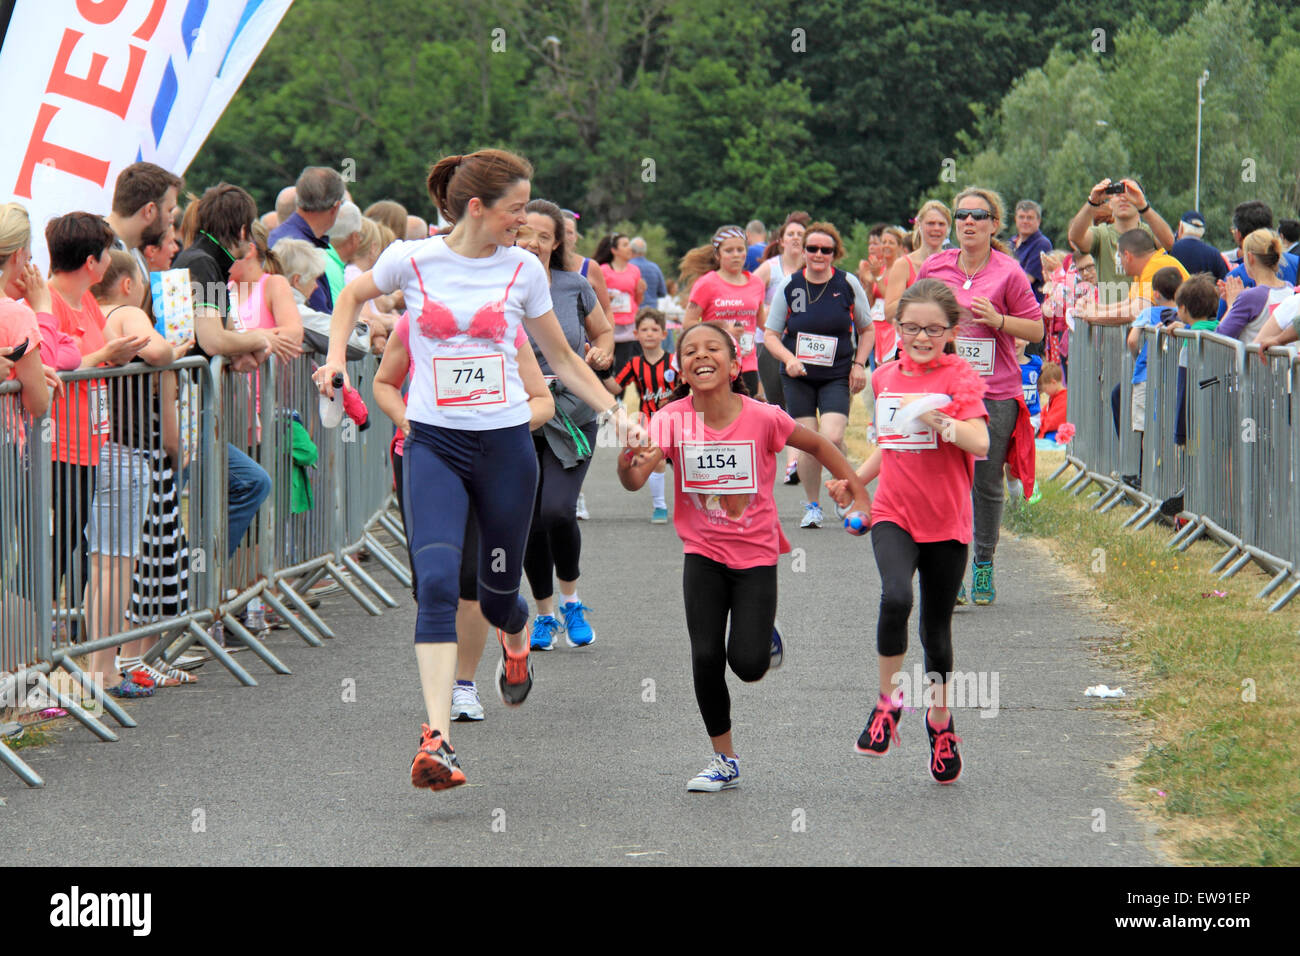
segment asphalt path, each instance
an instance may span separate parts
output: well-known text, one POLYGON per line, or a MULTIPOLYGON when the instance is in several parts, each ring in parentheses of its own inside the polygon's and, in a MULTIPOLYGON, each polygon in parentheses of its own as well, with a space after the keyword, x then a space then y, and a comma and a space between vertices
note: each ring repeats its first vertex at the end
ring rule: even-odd
MULTIPOLYGON (((650 526, 648 490, 629 495, 616 483, 611 452, 600 449, 585 491, 592 520, 583 522, 584 572, 579 591, 598 635, 592 647, 536 655, 537 684, 523 708, 507 711, 490 690, 498 655, 491 643, 477 673, 488 719, 451 731, 470 784, 441 794, 411 788, 408 771, 424 717, 411 643, 415 609, 410 597, 372 561, 369 566, 401 604, 375 619, 342 594, 325 597, 321 610, 339 637, 314 650, 287 631, 274 632, 269 644, 294 673, 277 677, 247 652, 238 656, 260 685, 244 689, 214 662, 197 671, 200 682, 126 704, 140 725, 105 744, 70 721, 58 722, 51 745, 22 752, 47 785, 33 791, 0 767, 0 826, 10 863, 21 865, 647 865, 992 864, 1098 866, 1160 864, 1149 827, 1121 801, 1119 767, 1143 746, 1127 702, 1085 698, 1087 685, 1123 682, 1097 655, 1116 632, 1090 609, 1080 590, 1035 547, 1004 532, 996 561, 996 605, 958 609, 954 621, 955 668, 978 676, 955 720, 966 768, 960 782, 945 788, 929 779, 922 711, 905 714, 901 744, 881 760, 859 756, 852 749, 875 698, 875 625, 880 586, 869 542, 834 528, 800 530, 801 489, 776 487, 784 528, 797 551, 781 560, 779 614, 788 644, 785 666, 752 685, 729 677, 741 787, 716 794, 687 793, 686 781, 709 762, 710 748, 694 699, 681 593, 682 547, 671 526, 650 526)), ((921 666, 914 616, 906 670, 921 666)))

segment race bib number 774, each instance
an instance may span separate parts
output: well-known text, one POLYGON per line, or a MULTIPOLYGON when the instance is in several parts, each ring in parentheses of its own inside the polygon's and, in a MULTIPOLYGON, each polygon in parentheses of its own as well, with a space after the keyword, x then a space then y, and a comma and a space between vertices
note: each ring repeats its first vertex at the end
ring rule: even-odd
POLYGON ((435 357, 433 361, 435 400, 438 407, 472 407, 506 404, 505 383, 505 359, 501 353, 475 356, 435 357))

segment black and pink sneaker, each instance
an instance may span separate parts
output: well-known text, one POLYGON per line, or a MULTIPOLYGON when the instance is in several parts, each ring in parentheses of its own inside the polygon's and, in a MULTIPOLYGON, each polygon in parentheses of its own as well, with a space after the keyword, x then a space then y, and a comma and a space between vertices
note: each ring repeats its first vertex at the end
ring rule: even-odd
POLYGON ((892 739, 893 743, 902 743, 898 730, 898 722, 901 715, 901 702, 897 704, 882 695, 878 700, 870 716, 866 727, 860 736, 855 746, 855 751, 860 754, 872 756, 879 756, 887 753, 892 739))
POLYGON ((957 745, 961 740, 954 732, 954 721, 951 715, 946 728, 936 731, 930 724, 928 708, 924 715, 923 720, 930 742, 931 757, 929 769, 931 777, 937 782, 943 784, 951 784, 960 777, 963 765, 957 745))

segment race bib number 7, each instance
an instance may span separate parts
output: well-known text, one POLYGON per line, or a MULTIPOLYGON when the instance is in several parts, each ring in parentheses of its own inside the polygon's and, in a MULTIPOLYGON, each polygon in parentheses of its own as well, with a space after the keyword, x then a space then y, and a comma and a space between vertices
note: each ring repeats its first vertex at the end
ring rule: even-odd
POLYGON ((735 442, 685 442, 681 443, 680 462, 681 485, 683 492, 710 495, 722 495, 756 493, 757 487, 755 468, 755 441, 735 442))
POLYGON ((506 404, 505 383, 505 357, 499 354, 473 356, 437 357, 433 358, 433 367, 436 405, 440 407, 474 407, 506 404))
POLYGON ((914 451, 933 449, 937 447, 937 432, 918 418, 905 424, 901 423, 903 409, 909 402, 923 396, 883 392, 876 399, 876 415, 877 445, 883 449, 914 451))
POLYGON ((837 345, 837 339, 833 336, 816 335, 802 332, 797 335, 795 357, 802 363, 821 366, 832 366, 834 363, 837 345))

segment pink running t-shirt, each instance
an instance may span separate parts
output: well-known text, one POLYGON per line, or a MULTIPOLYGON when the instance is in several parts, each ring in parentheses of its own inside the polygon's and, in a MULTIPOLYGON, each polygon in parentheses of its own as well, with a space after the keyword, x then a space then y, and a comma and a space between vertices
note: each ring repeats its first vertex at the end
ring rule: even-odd
POLYGON ((708 428, 694 411, 693 398, 689 395, 660 409, 651 419, 650 440, 664 450, 673 467, 674 503, 674 525, 687 553, 699 554, 734 569, 776 565, 780 554, 790 552, 790 544, 783 533, 773 495, 777 452, 783 449, 796 424, 783 409, 742 396, 742 412, 730 426, 718 431, 708 428))
POLYGON ((747 281, 742 286, 728 283, 716 269, 697 280, 691 290, 690 302, 700 307, 702 321, 711 321, 741 324, 745 330, 738 341, 742 372, 757 371, 757 354, 755 348, 758 312, 764 301, 764 284, 748 272, 743 273, 747 281))
POLYGON ((988 390, 985 398, 993 400, 1015 399, 1021 395, 1021 377, 1013 335, 973 320, 970 307, 976 297, 987 297, 999 314, 1042 323, 1041 308, 1017 259, 993 249, 987 262, 970 278, 958 265, 959 249, 948 249, 931 255, 921 267, 916 279, 933 278, 941 280, 953 291, 961 308, 962 316, 958 327, 957 350, 984 376, 988 390))
MULTIPOLYGON (((972 490, 975 458, 919 421, 902 435, 889 428, 889 417, 902 405, 901 396, 937 393, 952 395, 960 390, 956 383, 965 372, 960 366, 944 367, 915 376, 904 375, 898 360, 878 367, 870 379, 875 396, 877 443, 882 449, 882 465, 872 504, 872 523, 890 521, 902 527, 917 543, 953 540, 968 544, 973 537, 972 490)), ((951 416, 959 420, 988 416, 982 399, 961 402, 951 416)))

